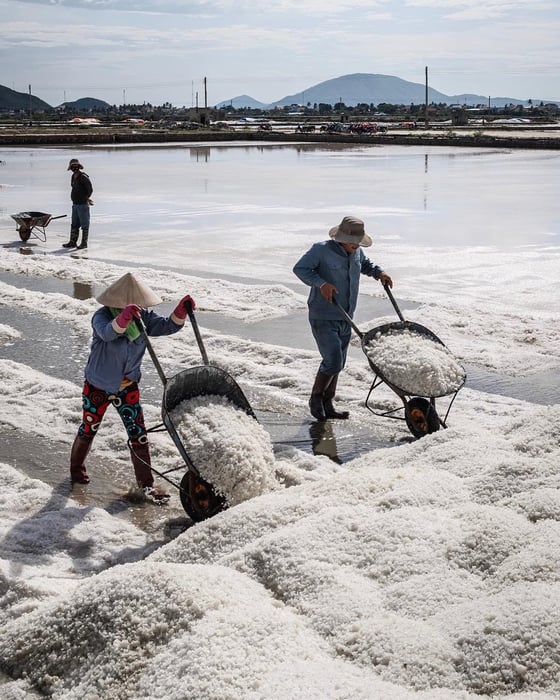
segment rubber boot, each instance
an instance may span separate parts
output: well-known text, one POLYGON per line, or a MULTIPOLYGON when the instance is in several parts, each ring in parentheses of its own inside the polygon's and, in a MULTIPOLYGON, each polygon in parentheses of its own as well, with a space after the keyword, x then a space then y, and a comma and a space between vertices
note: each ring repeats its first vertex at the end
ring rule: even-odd
POLYGON ((309 401, 309 406, 311 414, 314 418, 320 421, 326 420, 325 411, 323 401, 326 388, 331 380, 331 376, 318 371, 314 383, 309 401))
POLYGON ((338 411, 334 408, 333 401, 335 396, 338 379, 338 375, 334 375, 331 380, 324 393, 324 397, 323 404, 326 418, 335 419, 349 419, 349 411, 338 411))
POLYGON ((89 231, 87 230, 82 230, 82 237, 81 242, 77 247, 77 249, 83 249, 87 248, 88 244, 88 239, 89 231))
POLYGON ((140 488, 150 487, 153 486, 154 480, 151 468, 151 461, 149 449, 149 445, 147 441, 141 443, 136 441, 129 444, 131 456, 131 460, 133 465, 137 483, 140 488))
POLYGON ((70 238, 69 242, 62 245, 62 247, 67 248, 72 248, 77 247, 77 241, 79 233, 79 229, 71 229, 70 234, 70 238))
POLYGON ((90 480, 86 470, 85 461, 91 447, 92 441, 77 435, 71 448, 70 469, 71 483, 87 484, 90 480))

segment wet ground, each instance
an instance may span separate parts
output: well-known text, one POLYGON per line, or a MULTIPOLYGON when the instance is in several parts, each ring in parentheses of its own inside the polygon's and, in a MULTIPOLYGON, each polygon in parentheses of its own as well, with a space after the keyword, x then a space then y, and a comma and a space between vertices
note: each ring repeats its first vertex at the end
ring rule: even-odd
MULTIPOLYGON (((87 487, 75 486, 71 489, 68 477, 68 444, 28 435, 24 430, 5 429, 0 429, 0 460, 17 468, 33 478, 38 478, 47 483, 60 494, 76 500, 83 504, 102 507, 115 516, 124 518, 146 531, 155 542, 162 542, 172 538, 191 524, 180 503, 177 490, 166 508, 131 502, 126 496, 128 484, 115 482, 115 469, 111 462, 97 458, 90 470, 95 476, 87 487)), ((66 323, 46 319, 37 314, 1 307, 0 322, 19 329, 23 337, 16 342, 0 346, 0 357, 24 363, 50 375, 81 384, 90 341, 66 323)), ((376 435, 375 421, 390 420, 373 416, 370 424, 358 424, 341 421, 316 422, 305 412, 297 416, 272 413, 260 408, 258 397, 248 396, 258 419, 269 433, 277 451, 287 444, 317 455, 324 455, 340 465, 374 448, 388 446, 387 440, 376 435)), ((198 312, 197 316, 200 326, 262 342, 314 349, 305 314, 296 314, 280 319, 247 325, 218 314, 198 312)), ((523 378, 504 377, 469 366, 467 387, 544 404, 560 403, 560 385, 558 373, 539 373, 523 378)), ((0 280, 17 287, 64 294, 83 299, 93 296, 100 291, 88 286, 61 280, 32 278, 1 272, 0 280)), ((143 396, 145 401, 157 405, 161 402, 162 392, 161 382, 152 364, 146 361, 143 366, 143 396)), ((360 311, 369 318, 376 313, 387 314, 387 301, 365 296, 360 311)), ((361 355, 358 347, 351 351, 361 355)), ((162 305, 163 313, 171 311, 162 305)))

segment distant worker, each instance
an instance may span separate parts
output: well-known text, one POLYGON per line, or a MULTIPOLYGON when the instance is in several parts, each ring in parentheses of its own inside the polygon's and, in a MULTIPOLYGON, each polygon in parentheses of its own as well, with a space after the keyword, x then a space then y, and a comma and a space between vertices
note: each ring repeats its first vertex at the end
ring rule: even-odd
POLYGON ((70 239, 68 243, 63 244, 63 248, 72 248, 83 249, 87 248, 90 223, 90 208, 93 204, 91 197, 93 191, 93 187, 89 176, 83 171, 83 167, 78 159, 74 158, 69 161, 68 170, 72 171, 71 182, 72 215, 71 222, 70 239), (78 240, 80 227, 82 231, 82 239, 78 246, 78 240))
POLYGON ((361 274, 369 276, 392 288, 392 278, 378 266, 373 264, 360 248, 372 246, 372 239, 366 234, 363 220, 352 216, 345 216, 339 225, 329 230, 330 240, 315 243, 294 266, 293 271, 299 279, 311 287, 308 298, 309 320, 312 332, 322 359, 311 393, 309 404, 311 415, 321 422, 329 418, 348 419, 348 411, 337 411, 333 404, 339 374, 345 366, 348 348, 351 337, 351 326, 333 303, 334 298, 351 318, 356 308, 361 274))

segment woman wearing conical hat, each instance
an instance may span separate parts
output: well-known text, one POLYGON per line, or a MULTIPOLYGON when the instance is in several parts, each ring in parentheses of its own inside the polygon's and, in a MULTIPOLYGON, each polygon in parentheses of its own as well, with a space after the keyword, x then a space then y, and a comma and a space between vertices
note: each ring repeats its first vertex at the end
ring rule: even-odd
POLYGON ((131 273, 127 273, 107 288, 96 300, 103 305, 92 317, 93 334, 90 352, 84 372, 83 405, 83 417, 72 447, 70 471, 72 483, 90 483, 85 461, 105 413, 110 404, 116 408, 128 434, 132 461, 138 486, 143 489, 145 497, 156 502, 166 502, 170 496, 155 486, 151 466, 149 447, 138 385, 141 377, 141 364, 147 346, 134 320, 141 319, 149 336, 169 335, 178 332, 184 325, 189 307, 194 310, 196 304, 189 295, 183 297, 169 317, 164 317, 147 308, 162 301, 149 287, 131 273))

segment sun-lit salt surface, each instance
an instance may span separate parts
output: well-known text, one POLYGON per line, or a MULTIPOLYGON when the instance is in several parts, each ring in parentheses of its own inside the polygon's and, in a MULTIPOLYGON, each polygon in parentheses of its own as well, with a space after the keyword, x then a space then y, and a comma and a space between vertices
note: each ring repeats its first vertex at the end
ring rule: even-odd
POLYGON ((444 396, 457 390, 464 383, 465 372, 446 347, 429 337, 413 330, 397 328, 384 332, 375 333, 365 347, 367 356, 386 380, 407 394, 431 397, 444 396))
POLYGON ((215 487, 216 491, 225 496, 229 505, 235 505, 277 488, 279 483, 275 477, 275 460, 270 436, 257 421, 225 397, 207 395, 184 400, 169 413, 172 420, 192 461, 203 477, 215 487))
MULTIPOLYGON (((384 447, 361 446, 359 458, 339 464, 293 447, 275 448, 277 465, 292 485, 252 499, 193 526, 154 553, 152 539, 117 522, 151 506, 98 513, 69 494, 66 463, 59 470, 48 448, 38 468, 21 456, 39 437, 69 448, 81 416, 80 381, 54 373, 74 359, 64 354, 55 368, 26 356, 4 357, 17 338, 0 345, 0 430, 12 431, 23 447, 16 460, 0 439, 0 697, 4 700, 28 700, 42 691, 56 700, 186 700, 481 700, 557 700, 560 696, 560 448, 557 425, 558 405, 541 406, 465 387, 455 405, 450 427, 412 442, 404 422, 373 419, 362 402, 372 374, 361 351, 351 353, 338 389, 352 413, 349 422, 327 422, 334 438, 368 429, 384 447), (41 482, 23 476, 28 470, 41 475, 41 482)), ((67 237, 67 222, 51 225, 44 255, 21 256, 17 247, 0 248, 0 268, 20 276, 24 284, 0 283, 0 321, 16 328, 23 340, 36 321, 56 320, 62 332, 76 333, 87 349, 96 302, 32 288, 32 277, 104 284, 129 271, 94 259, 98 250, 108 259, 155 265, 141 268, 141 277, 168 302, 194 290, 199 311, 219 311, 233 320, 228 335, 201 327, 208 350, 239 380, 255 409, 275 411, 296 437, 311 430, 307 400, 319 358, 315 350, 253 342, 247 336, 245 322, 305 309, 305 295, 223 282, 225 249, 229 274, 291 280, 294 251, 314 242, 343 214, 338 203, 369 199, 354 196, 360 181, 371 190, 371 178, 348 178, 341 191, 341 154, 333 151, 334 169, 317 165, 306 189, 292 171, 281 171, 282 183, 295 184, 285 199, 267 182, 255 191, 289 203, 293 219, 259 201, 254 220, 236 191, 231 198, 242 214, 236 228, 242 248, 230 239, 231 209, 218 222, 220 197, 205 219, 199 200, 184 200, 185 179, 168 177, 170 158, 165 163, 165 197, 194 208, 194 217, 171 218, 174 245, 169 246, 169 211, 143 204, 132 189, 127 197, 129 216, 112 217, 109 194, 118 215, 124 201, 110 185, 138 167, 114 168, 119 149, 99 149, 96 171, 106 181, 88 259, 76 260, 56 253, 67 237), (217 279, 197 279, 167 270, 179 264, 177 250, 190 251, 196 240, 197 264, 210 266, 217 279), (221 254, 201 250, 209 241, 221 254)), ((430 202, 418 217, 418 188, 388 186, 388 192, 411 195, 401 215, 380 213, 381 194, 362 214, 377 229, 393 222, 394 238, 376 234, 374 253, 393 275, 399 296, 419 303, 408 317, 435 330, 463 363, 525 378, 535 369, 560 367, 559 328, 554 315, 560 290, 560 258, 554 227, 526 212, 526 200, 491 196, 467 229, 482 232, 484 247, 468 249, 455 229, 457 200, 478 189, 485 163, 514 183, 533 182, 552 215, 559 207, 551 193, 560 158, 544 153, 529 171, 525 154, 429 153, 429 178, 440 172, 443 190, 427 183, 430 202), (422 249, 419 222, 438 232, 448 249, 422 249), (513 247, 511 234, 521 215, 529 246, 513 247), (449 225, 433 216, 443 203, 450 214, 449 225), (509 249, 491 249, 493 239, 509 249)), ((8 212, 29 207, 29 197, 51 203, 61 184, 48 175, 58 157, 63 178, 70 151, 43 149, 45 177, 37 178, 37 151, 19 150, 29 161, 29 180, 6 194, 0 238, 10 244, 15 236, 8 212), (36 187, 53 181, 43 198, 36 187)), ((92 452, 92 475, 99 456, 111 462, 120 485, 133 476, 117 411, 109 410, 92 452)), ((200 354, 188 327, 183 332, 153 340, 167 374, 200 363, 200 354)), ((181 460, 168 434, 152 433, 154 466, 171 467, 181 460)), ((143 393, 147 422, 160 421, 159 404, 143 393)), ((208 176, 206 163, 186 163, 181 150, 181 168, 208 176)), ((128 151, 140 167, 146 167, 146 150, 128 151)), ((370 150, 389 173, 383 147, 370 150)), ((365 160, 368 174, 372 163, 358 152, 348 173, 365 160)), ((199 189, 205 199, 228 188, 212 187, 199 189)))

